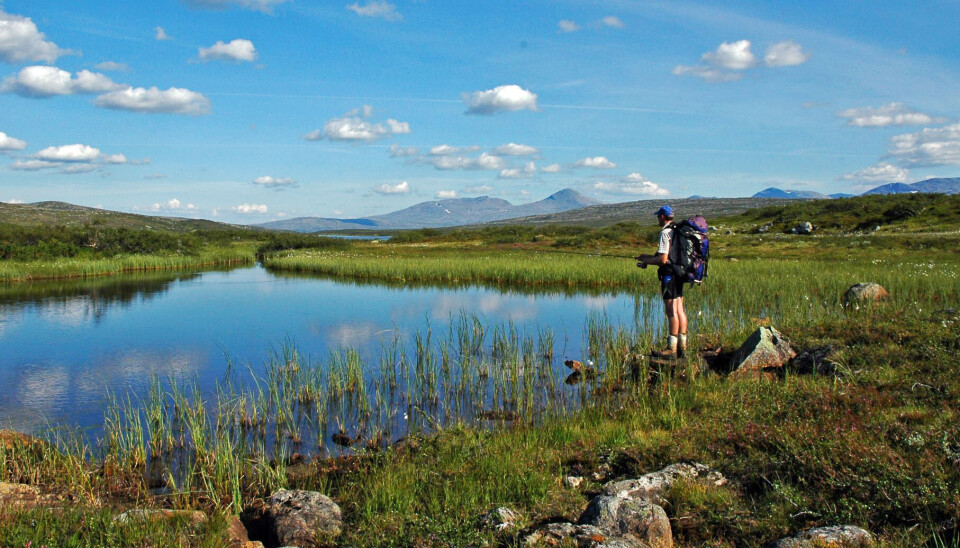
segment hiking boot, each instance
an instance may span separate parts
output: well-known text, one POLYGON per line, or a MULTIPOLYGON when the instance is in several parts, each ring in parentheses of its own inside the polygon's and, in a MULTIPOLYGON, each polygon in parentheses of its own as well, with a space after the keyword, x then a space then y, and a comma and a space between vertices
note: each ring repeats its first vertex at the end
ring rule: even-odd
POLYGON ((672 349, 667 348, 663 350, 655 350, 651 352, 651 356, 657 358, 669 358, 673 359, 679 357, 677 351, 672 349))
POLYGON ((676 353, 676 357, 679 359, 684 359, 686 350, 684 348, 680 347, 679 347, 676 353))

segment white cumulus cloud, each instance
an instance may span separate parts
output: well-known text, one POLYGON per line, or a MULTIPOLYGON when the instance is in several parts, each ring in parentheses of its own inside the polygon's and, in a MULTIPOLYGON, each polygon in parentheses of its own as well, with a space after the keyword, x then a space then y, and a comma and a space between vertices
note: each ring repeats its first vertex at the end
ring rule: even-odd
POLYGON ((803 64, 809 60, 810 55, 802 50, 801 45, 791 40, 787 40, 774 44, 767 49, 764 57, 764 61, 767 66, 772 67, 793 66, 803 64))
POLYGON ((0 59, 8 63, 19 63, 33 61, 44 61, 53 64, 60 56, 72 53, 68 50, 64 50, 48 40, 30 18, 5 12, 0 4, 0 59))
POLYGON ((506 144, 495 148, 491 151, 495 154, 503 156, 525 156, 538 154, 540 151, 536 148, 532 146, 521 144, 511 143, 506 144))
POLYGON ((605 16, 599 21, 603 26, 615 28, 624 28, 624 24, 618 17, 612 16, 605 16))
POLYGON ((940 128, 927 128, 915 133, 899 135, 892 137, 888 155, 899 160, 903 165, 912 166, 960 165, 960 122, 940 128))
POLYGON ((372 188, 373 192, 384 195, 405 194, 409 193, 411 191, 410 186, 407 181, 392 185, 387 183, 376 186, 372 188))
POLYGON ((72 145, 55 146, 47 147, 36 154, 35 157, 40 160, 52 162, 91 162, 99 158, 101 154, 99 149, 88 145, 78 144, 70 144, 72 145))
POLYGON ((242 214, 265 214, 269 211, 267 205, 257 204, 242 204, 237 206, 229 208, 233 211, 242 214))
POLYGON ((603 156, 597 156, 595 157, 590 157, 579 160, 573 165, 576 167, 585 167, 601 169, 611 169, 616 168, 617 164, 611 161, 607 158, 603 156))
POLYGON ((253 184, 267 188, 272 188, 293 187, 297 186, 297 182, 291 178, 278 178, 271 176, 261 176, 253 179, 253 184))
POLYGON ((560 164, 556 163, 541 167, 541 172, 548 173, 558 173, 562 170, 560 164))
POLYGON ((504 169, 506 164, 503 158, 485 152, 478 156, 448 155, 432 156, 424 160, 439 170, 499 170, 504 169))
POLYGON ((36 171, 51 168, 58 167, 63 164, 59 162, 52 162, 41 160, 18 160, 9 165, 9 169, 20 171, 36 171))
POLYGON ((498 86, 489 90, 461 94, 467 109, 468 114, 494 114, 499 112, 525 110, 537 111, 537 94, 536 94, 515 84, 498 86))
POLYGON ((876 165, 869 167, 847 174, 842 177, 843 180, 867 182, 880 182, 884 183, 905 182, 908 180, 909 172, 908 170, 886 162, 881 162, 876 165))
POLYGON ((320 140, 324 138, 337 141, 371 142, 395 135, 412 133, 408 122, 401 122, 394 119, 389 119, 381 123, 374 123, 368 120, 372 113, 372 108, 366 104, 360 109, 356 109, 347 113, 343 116, 331 119, 324 124, 323 128, 312 131, 303 137, 307 140, 320 140))
POLYGON ((436 194, 436 199, 453 199, 457 198, 457 192, 454 190, 439 190, 436 194))
POLYGON ((506 179, 516 179, 533 177, 536 173, 536 167, 534 162, 527 162, 524 166, 517 168, 509 168, 501 170, 497 178, 506 179))
POLYGON ((203 94, 183 88, 176 88, 172 87, 166 90, 161 90, 156 87, 147 88, 137 87, 129 87, 115 91, 99 96, 95 101, 95 106, 112 109, 146 113, 170 113, 190 115, 202 115, 208 113, 210 102, 203 94))
POLYGON ((218 41, 213 45, 207 48, 200 47, 198 53, 199 59, 203 61, 216 60, 222 60, 236 62, 252 62, 256 60, 258 54, 252 41, 245 39, 235 39, 226 44, 222 41, 218 41))
POLYGON ((45 98, 55 96, 92 93, 98 93, 123 88, 123 84, 118 84, 105 75, 86 70, 82 70, 75 75, 53 66, 34 65, 22 68, 17 74, 5 78, 0 86, 0 92, 11 93, 27 97, 45 98))
POLYGON ((592 185, 594 189, 603 192, 614 194, 649 196, 666 196, 670 194, 668 190, 651 181, 640 173, 634 172, 615 182, 604 182, 600 181, 596 182, 592 185))
POLYGON ((390 158, 410 157, 414 157, 419 155, 420 151, 418 147, 402 147, 396 144, 392 144, 388 149, 390 158))
POLYGON ((560 31, 566 33, 570 33, 578 31, 581 27, 575 21, 571 20, 560 20, 558 24, 560 31))
POLYGON ((155 36, 155 40, 160 41, 164 41, 173 39, 168 35, 163 27, 158 26, 154 28, 155 36))
POLYGON ((703 54, 702 60, 713 65, 727 69, 734 70, 744 70, 750 68, 756 64, 756 58, 751 50, 751 42, 748 40, 739 40, 731 43, 723 42, 716 50, 703 54))
POLYGON ((23 150, 27 147, 27 142, 10 136, 4 132, 0 131, 0 153, 18 150, 23 150))
POLYGON ((848 109, 837 113, 837 117, 848 118, 848 125, 859 127, 878 127, 920 125, 934 124, 946 122, 946 118, 937 118, 911 109, 898 102, 894 102, 877 107, 864 107, 848 109))
POLYGON ((347 9, 362 17, 381 18, 390 21, 402 21, 403 17, 397 10, 396 6, 384 0, 371 0, 362 5, 358 3, 348 5, 347 9))

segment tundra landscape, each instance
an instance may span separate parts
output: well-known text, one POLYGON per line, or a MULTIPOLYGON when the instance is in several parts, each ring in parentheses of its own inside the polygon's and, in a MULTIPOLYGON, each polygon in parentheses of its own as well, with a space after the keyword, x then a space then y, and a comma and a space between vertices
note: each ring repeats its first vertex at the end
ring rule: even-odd
POLYGON ((0 0, 0 547, 76 546, 315 547, 325 546, 830 547, 960 547, 960 62, 960 2, 918 2, 657 1, 207 0, 122 1, 0 0))

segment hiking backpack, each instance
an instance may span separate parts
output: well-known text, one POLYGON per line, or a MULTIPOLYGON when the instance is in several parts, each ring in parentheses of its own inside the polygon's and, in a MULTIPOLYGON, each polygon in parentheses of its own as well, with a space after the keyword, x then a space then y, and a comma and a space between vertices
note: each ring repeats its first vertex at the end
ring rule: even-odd
POLYGON ((685 282, 700 284, 707 273, 709 254, 708 224, 703 216, 698 215, 674 225, 672 245, 678 260, 674 265, 677 276, 685 282))

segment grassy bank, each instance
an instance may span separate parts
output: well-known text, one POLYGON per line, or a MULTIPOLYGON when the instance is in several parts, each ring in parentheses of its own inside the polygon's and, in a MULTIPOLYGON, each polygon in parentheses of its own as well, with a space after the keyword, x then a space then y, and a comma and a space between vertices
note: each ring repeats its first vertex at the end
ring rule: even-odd
POLYGON ((143 229, 105 228, 94 225, 79 227, 56 226, 52 227, 21 226, 0 224, 0 283, 55 279, 103 277, 124 273, 191 269, 251 263, 268 253, 299 249, 341 249, 350 245, 345 241, 309 235, 244 231, 217 231, 178 233, 143 229))
POLYGON ((17 282, 37 280, 98 277, 116 275, 121 273, 189 269, 235 264, 253 263, 255 255, 255 245, 248 243, 221 247, 206 247, 192 254, 182 255, 157 254, 153 255, 119 255, 107 258, 56 258, 28 261, 0 261, 0 282, 17 282))

